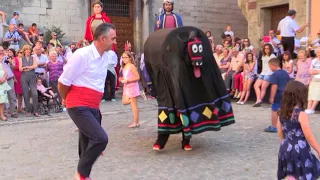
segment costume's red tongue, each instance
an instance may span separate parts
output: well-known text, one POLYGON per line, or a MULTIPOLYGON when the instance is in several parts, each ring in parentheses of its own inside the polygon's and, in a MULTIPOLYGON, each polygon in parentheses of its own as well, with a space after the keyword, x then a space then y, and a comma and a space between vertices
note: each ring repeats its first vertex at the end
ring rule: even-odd
POLYGON ((197 78, 199 78, 201 75, 200 67, 196 66, 195 65, 193 69, 194 73, 194 76, 197 78))

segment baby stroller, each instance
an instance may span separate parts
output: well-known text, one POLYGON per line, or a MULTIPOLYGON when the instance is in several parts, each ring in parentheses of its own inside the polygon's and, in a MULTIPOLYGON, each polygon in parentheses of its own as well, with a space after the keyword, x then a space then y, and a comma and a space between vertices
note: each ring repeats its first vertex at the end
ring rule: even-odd
POLYGON ((50 112, 53 112, 58 113, 63 111, 63 108, 61 104, 57 98, 54 98, 52 99, 43 95, 42 94, 38 89, 37 91, 38 95, 39 113, 42 115, 50 115, 50 112))

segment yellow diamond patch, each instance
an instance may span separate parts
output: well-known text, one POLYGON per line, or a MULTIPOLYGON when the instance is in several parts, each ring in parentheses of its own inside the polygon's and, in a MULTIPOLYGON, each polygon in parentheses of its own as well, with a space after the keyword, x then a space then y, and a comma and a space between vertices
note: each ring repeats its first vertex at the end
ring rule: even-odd
POLYGON ((161 122, 163 123, 167 118, 168 117, 164 111, 163 111, 158 115, 160 116, 158 116, 161 122))
POLYGON ((206 116, 206 117, 210 119, 212 116, 212 111, 207 107, 206 107, 203 112, 202 114, 206 116))

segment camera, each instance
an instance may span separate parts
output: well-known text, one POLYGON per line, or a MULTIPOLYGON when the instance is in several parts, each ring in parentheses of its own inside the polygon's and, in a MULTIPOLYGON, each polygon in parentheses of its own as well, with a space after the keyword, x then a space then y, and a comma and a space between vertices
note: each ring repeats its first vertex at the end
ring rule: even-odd
POLYGON ((4 63, 9 64, 9 59, 12 59, 10 57, 6 57, 4 61, 4 63))

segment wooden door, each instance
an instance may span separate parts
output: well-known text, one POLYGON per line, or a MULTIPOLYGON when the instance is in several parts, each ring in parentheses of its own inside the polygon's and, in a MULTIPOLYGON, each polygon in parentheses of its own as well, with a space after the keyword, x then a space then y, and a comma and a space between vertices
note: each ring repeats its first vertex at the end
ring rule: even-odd
POLYGON ((117 52, 118 56, 121 56, 124 51, 124 45, 126 41, 127 41, 131 42, 132 48, 133 50, 134 48, 134 37, 133 30, 134 26, 133 21, 133 1, 131 0, 103 0, 101 1, 104 5, 103 11, 107 13, 107 14, 110 18, 113 24, 115 25, 117 34, 117 52))
POLYGON ((289 10, 289 4, 285 4, 285 5, 278 6, 270 8, 271 10, 271 29, 275 30, 276 31, 278 27, 278 25, 282 18, 283 19, 286 15, 287 17, 287 14, 289 10))

